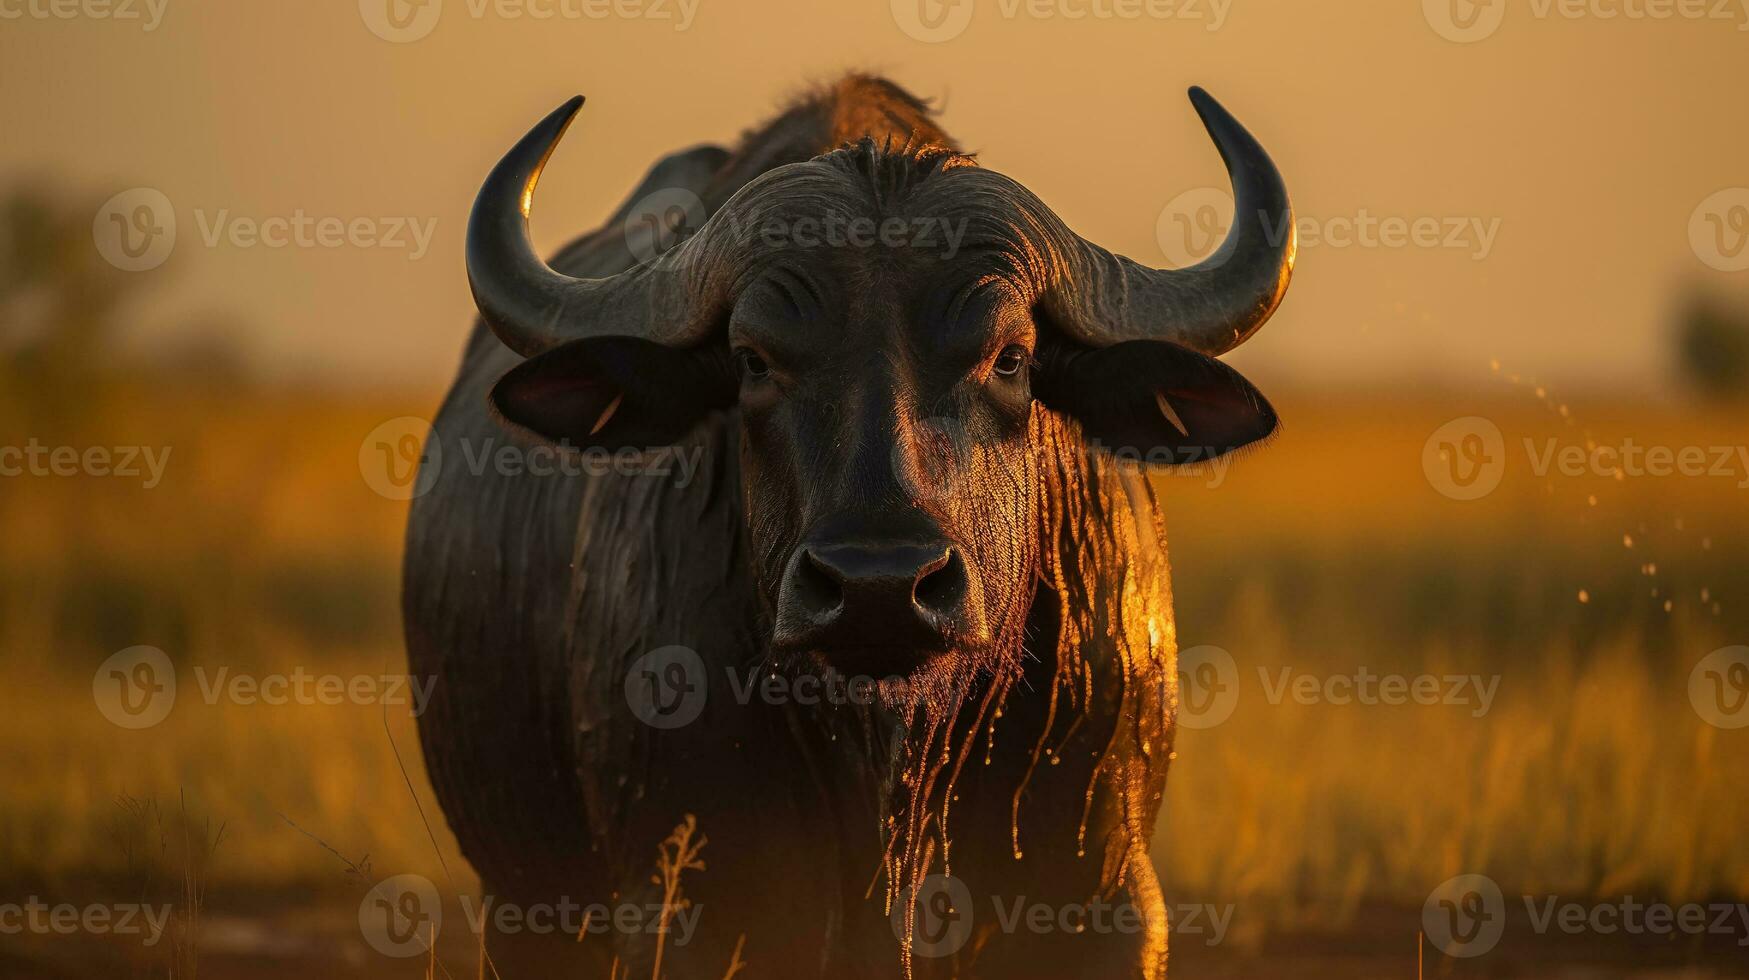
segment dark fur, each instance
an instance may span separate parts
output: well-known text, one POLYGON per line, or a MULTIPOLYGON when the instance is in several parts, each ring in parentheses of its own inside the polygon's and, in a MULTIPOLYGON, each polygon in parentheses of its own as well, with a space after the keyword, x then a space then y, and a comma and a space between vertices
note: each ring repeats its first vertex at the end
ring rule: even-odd
MULTIPOLYGON (((905 963, 885 903, 923 873, 949 870, 973 889, 977 932, 954 959, 913 961, 919 976, 1163 976, 1165 915, 1147 852, 1171 751, 1175 646, 1163 535, 1153 496, 1141 474, 1118 471, 1087 452, 1074 425, 1035 401, 1023 417, 1013 466, 1026 469, 1023 538, 1006 546, 1024 562, 1010 648, 969 674, 944 678, 913 711, 736 704, 722 672, 765 670, 773 557, 754 552, 748 526, 775 505, 746 500, 740 412, 712 413, 684 441, 704 454, 696 484, 683 489, 651 476, 515 477, 467 472, 463 452, 511 438, 487 413, 488 390, 521 360, 476 324, 460 373, 433 427, 445 463, 432 489, 413 504, 406 557, 404 602, 411 672, 440 679, 420 726, 431 782, 463 850, 494 894, 512 902, 653 900, 649 878, 659 842, 689 813, 710 841, 684 888, 702 912, 693 942, 664 950, 666 976, 721 977, 740 935, 751 977, 893 977, 905 963), (649 649, 678 644, 697 650, 708 666, 712 692, 700 721, 676 730, 650 729, 629 714, 623 686, 627 665, 649 649), (1142 934, 997 934, 990 896, 1063 906, 1099 897, 1136 904, 1149 918, 1142 934)), ((713 211, 758 174, 850 145, 829 159, 866 175, 872 194, 899 194, 964 161, 921 103, 884 80, 854 76, 803 99, 729 153, 707 146, 665 159, 629 201, 664 185, 693 188, 713 211)), ((512 956, 583 956, 599 976, 615 956, 636 977, 650 973, 651 936, 541 944, 494 936, 502 970, 512 956)), ((604 276, 634 265, 619 233, 624 207, 601 230, 567 247, 552 264, 571 275, 604 276)))

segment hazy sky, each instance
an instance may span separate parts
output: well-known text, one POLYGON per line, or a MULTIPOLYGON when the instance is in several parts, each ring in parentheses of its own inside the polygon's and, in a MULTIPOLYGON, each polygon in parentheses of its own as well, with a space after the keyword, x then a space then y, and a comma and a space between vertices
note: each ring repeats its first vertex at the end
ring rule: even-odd
POLYGON ((1667 372, 1669 315, 1680 292, 1696 285, 1749 297, 1748 201, 1749 165, 1749 0, 1714 1, 1222 0, 616 0, 328 0, 278 3, 171 0, 0 0, 0 185, 32 177, 97 203, 132 187, 158 190, 176 217, 174 248, 156 269, 141 324, 160 330, 208 314, 234 314, 248 334, 239 340, 268 369, 437 385, 453 370, 471 311, 460 255, 467 208, 489 166, 534 120, 575 92, 590 102, 548 171, 536 206, 536 239, 547 249, 597 224, 656 155, 693 142, 730 139, 804 84, 850 68, 874 69, 945 105, 944 125, 992 166, 1026 183, 1081 233, 1140 260, 1168 265, 1226 180, 1183 90, 1202 83, 1256 133, 1281 166, 1308 236, 1288 303, 1238 358, 1259 377, 1481 378, 1490 359, 1556 383, 1654 380, 1667 372), (252 243, 251 230, 299 214, 352 228, 337 247, 252 243))

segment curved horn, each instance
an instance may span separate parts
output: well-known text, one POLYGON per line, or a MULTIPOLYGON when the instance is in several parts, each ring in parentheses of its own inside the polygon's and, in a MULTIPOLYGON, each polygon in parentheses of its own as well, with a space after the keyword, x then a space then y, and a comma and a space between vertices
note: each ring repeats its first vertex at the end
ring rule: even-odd
POLYGON ((1234 191, 1235 209, 1232 225, 1221 247, 1198 265, 1174 270, 1154 270, 1083 240, 1080 255, 1072 257, 1067 281, 1051 299, 1051 311, 1083 341, 1098 346, 1136 339, 1165 339, 1213 356, 1232 350, 1263 325, 1280 303, 1288 287, 1297 248, 1293 214, 1282 178, 1266 152, 1244 127, 1202 88, 1192 87, 1189 96, 1224 159, 1234 191))
POLYGON ((669 343, 691 339, 697 327, 686 314, 686 289, 651 289, 651 278, 657 271, 685 265, 675 253, 696 254, 684 245, 670 254, 676 261, 647 263, 613 276, 596 279, 575 278, 555 271, 538 254, 529 235, 528 217, 541 171, 585 100, 579 95, 570 99, 539 122, 505 154, 483 183, 470 214, 465 248, 467 272, 475 303, 488 326, 510 349, 530 357, 582 336, 625 335, 669 343))

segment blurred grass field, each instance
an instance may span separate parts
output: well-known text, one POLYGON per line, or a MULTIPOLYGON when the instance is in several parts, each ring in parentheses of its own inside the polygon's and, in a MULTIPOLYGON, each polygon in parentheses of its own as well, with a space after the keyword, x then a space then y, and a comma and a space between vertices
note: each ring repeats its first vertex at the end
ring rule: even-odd
POLYGON ((1182 649, 1214 643, 1239 663, 1239 699, 1230 719, 1210 729, 1182 731, 1156 854, 1171 893, 1233 903, 1240 942, 1283 927, 1343 926, 1369 901, 1420 905, 1435 885, 1460 872, 1489 874, 1510 894, 1718 899, 1749 896, 1749 732, 1706 724, 1688 700, 1689 675, 1711 650, 1746 641, 1745 473, 1722 477, 1538 476, 1524 444, 1591 445, 1742 446, 1749 432, 1745 415, 1636 400, 1578 399, 1571 403, 1494 373, 1469 392, 1373 393, 1283 402, 1288 427, 1279 443, 1235 468, 1221 488, 1164 481, 1182 649), (1498 677, 1497 695, 1484 715, 1477 705, 1272 704, 1257 671, 1349 675, 1364 667, 1373 672, 1498 677), (1478 501, 1458 502, 1437 493, 1422 470, 1427 437, 1453 417, 1485 416, 1503 431, 1508 461, 1499 489, 1478 501))
MULTIPOLYGON (((1705 724, 1686 697, 1690 669, 1710 650, 1749 639, 1749 510, 1735 478, 1535 476, 1520 444, 1525 437, 1709 446, 1749 444, 1745 415, 1632 397, 1574 398, 1563 418, 1555 399, 1486 371, 1474 389, 1277 394, 1287 428, 1273 445, 1236 463, 1214 487, 1207 474, 1159 479, 1172 549, 1180 647, 1215 644, 1239 664, 1239 703, 1223 725, 1181 733, 1155 853, 1172 901, 1233 903, 1232 942, 1242 948, 1280 929, 1343 928, 1373 902, 1418 906, 1435 885, 1458 872, 1482 872, 1521 892, 1698 900, 1749 897, 1749 732, 1705 724), (1373 672, 1498 675, 1498 698, 1481 718, 1462 705, 1272 705, 1257 670, 1349 675, 1363 666, 1373 672), (1485 415, 1505 433, 1509 464, 1498 491, 1473 503, 1447 499, 1422 474, 1423 443, 1443 422, 1485 415)), ((374 494, 360 474, 359 443, 384 419, 429 414, 436 392, 367 397, 344 392, 144 383, 111 387, 75 414, 0 404, 0 443, 172 446, 162 486, 118 477, 10 477, 0 483, 0 736, 0 887, 17 894, 96 896, 129 877, 129 851, 119 845, 117 798, 186 799, 190 811, 225 823, 225 838, 206 871, 214 895, 242 905, 305 904, 362 892, 348 860, 380 876, 414 870, 457 888, 473 887, 426 786, 411 720, 397 707, 204 704, 186 670, 384 674, 403 670, 396 591, 405 505, 374 494), (93 707, 92 672, 110 653, 139 643, 163 648, 177 665, 184 689, 168 721, 140 732, 116 728, 93 707)))

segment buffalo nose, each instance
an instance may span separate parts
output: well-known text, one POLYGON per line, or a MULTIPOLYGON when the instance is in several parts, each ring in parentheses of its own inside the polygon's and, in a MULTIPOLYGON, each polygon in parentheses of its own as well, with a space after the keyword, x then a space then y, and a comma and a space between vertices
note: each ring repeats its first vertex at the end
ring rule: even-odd
POLYGON ((863 644, 879 644, 908 638, 920 629, 937 637, 957 631, 968 588, 965 562, 956 549, 945 543, 807 545, 802 547, 790 567, 784 591, 792 621, 799 620, 816 629, 844 627, 842 640, 863 644))

